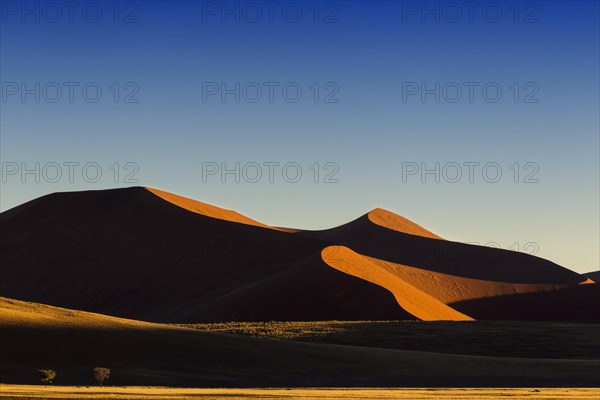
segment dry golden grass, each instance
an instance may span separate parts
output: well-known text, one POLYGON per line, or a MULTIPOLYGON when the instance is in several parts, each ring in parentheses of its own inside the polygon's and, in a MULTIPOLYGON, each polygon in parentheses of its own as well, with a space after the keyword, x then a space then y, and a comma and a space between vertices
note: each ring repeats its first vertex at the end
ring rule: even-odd
POLYGON ((336 388, 326 389, 321 388, 259 389, 209 389, 146 387, 82 387, 66 386, 48 387, 29 385, 0 385, 0 398, 5 399, 35 400, 50 399, 103 399, 107 398, 128 400, 207 399, 232 400, 253 399, 277 399, 294 400, 323 399, 330 400, 343 399, 380 400, 378 399, 395 400, 409 399, 413 400, 438 399, 458 400, 465 399, 475 399, 486 400, 512 398, 519 399, 562 399, 599 399, 600 389, 594 388, 546 388, 542 389, 528 388, 439 388, 431 389, 413 388, 391 389, 336 388))
POLYGON ((541 322, 473 321, 466 322, 446 321, 347 321, 287 322, 273 321, 271 322, 237 322, 181 325, 208 331, 282 340, 382 348, 404 350, 415 350, 428 352, 485 356, 566 359, 600 359, 600 338, 598 325, 590 324, 541 322))

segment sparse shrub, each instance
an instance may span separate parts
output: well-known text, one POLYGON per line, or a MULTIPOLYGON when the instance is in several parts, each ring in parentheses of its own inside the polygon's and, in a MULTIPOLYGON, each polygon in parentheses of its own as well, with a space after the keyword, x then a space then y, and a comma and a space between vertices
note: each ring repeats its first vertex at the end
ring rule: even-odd
POLYGON ((49 369, 42 369, 38 370, 38 372, 41 376, 41 380, 44 385, 47 386, 48 384, 52 384, 57 375, 56 371, 49 369))
POLYGON ((95 367, 93 371, 94 377, 97 382, 102 386, 104 381, 105 380, 109 378, 111 370, 109 368, 95 367))

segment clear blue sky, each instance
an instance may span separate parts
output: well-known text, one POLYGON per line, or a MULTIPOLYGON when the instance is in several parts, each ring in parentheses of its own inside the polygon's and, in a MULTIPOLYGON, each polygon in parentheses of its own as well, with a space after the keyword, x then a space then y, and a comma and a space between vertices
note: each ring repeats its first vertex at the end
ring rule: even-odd
POLYGON ((1 1, 0 70, 2 85, 0 118, 2 171, 1 210, 5 210, 50 192, 148 185, 238 211, 268 224, 315 229, 339 225, 379 206, 394 211, 451 240, 487 243, 529 251, 580 272, 599 268, 599 7, 597 1, 479 2, 472 9, 459 2, 348 1, 338 2, 234 2, 187 1, 77 2, 69 9, 63 2, 1 1), (235 171, 239 162, 239 183, 234 172, 221 177, 222 167, 235 171), (35 172, 22 176, 23 169, 35 170, 39 162, 39 183, 35 172), (439 171, 420 176, 423 168, 435 171, 439 162, 439 171), (298 167, 303 175, 294 183, 298 167), (94 178, 99 167, 103 176, 94 178))

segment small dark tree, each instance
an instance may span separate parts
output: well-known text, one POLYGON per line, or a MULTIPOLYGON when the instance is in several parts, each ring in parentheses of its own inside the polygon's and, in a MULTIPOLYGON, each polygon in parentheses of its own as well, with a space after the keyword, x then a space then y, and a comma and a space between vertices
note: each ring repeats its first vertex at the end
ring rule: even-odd
POLYGON ((41 369, 37 371, 39 372, 41 376, 41 380, 44 385, 47 386, 48 384, 52 384, 57 375, 56 371, 49 369, 41 369))
POLYGON ((109 378, 110 374, 110 369, 108 368, 97 367, 93 369, 94 377, 98 383, 102 386, 104 381, 105 380, 109 378))

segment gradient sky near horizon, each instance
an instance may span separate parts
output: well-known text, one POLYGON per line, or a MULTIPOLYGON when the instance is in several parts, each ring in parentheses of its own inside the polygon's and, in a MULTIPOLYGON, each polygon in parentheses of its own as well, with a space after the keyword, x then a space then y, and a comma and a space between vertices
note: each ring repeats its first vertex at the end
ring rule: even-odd
POLYGON ((492 245, 530 252, 582 273, 599 268, 600 9, 598 1, 476 2, 348 1, 331 2, 93 1, 55 2, 1 0, 0 5, 0 156, 2 163, 0 207, 3 211, 50 192, 100 189, 141 185, 155 187, 227 208, 272 225, 317 229, 343 224, 378 206, 396 212, 451 240, 492 245), (223 167, 232 171, 239 162, 239 183, 234 173, 221 174, 223 167), (70 182, 68 163, 73 163, 73 176, 70 182), (274 175, 268 180, 271 161, 274 175))

